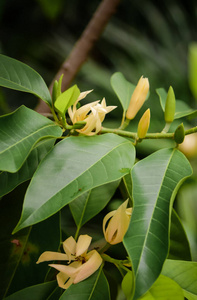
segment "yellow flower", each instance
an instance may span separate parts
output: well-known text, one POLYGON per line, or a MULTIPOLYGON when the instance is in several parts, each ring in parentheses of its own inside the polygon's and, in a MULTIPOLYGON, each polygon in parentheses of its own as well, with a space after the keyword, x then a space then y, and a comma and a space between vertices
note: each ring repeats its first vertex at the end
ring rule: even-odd
POLYGON ((150 109, 147 109, 141 118, 138 124, 138 128, 137 133, 139 138, 141 139, 145 137, 149 127, 150 123, 150 109))
POLYGON ((72 284, 75 284, 87 278, 95 272, 100 266, 102 262, 102 259, 99 253, 95 250, 88 251, 92 238, 87 235, 80 235, 77 242, 76 242, 72 236, 67 239, 63 242, 63 247, 65 254, 56 252, 47 251, 42 254, 41 255, 36 263, 40 263, 45 261, 60 260, 68 261, 68 265, 56 264, 50 264, 50 266, 60 271, 57 275, 57 280, 58 284, 61 288, 66 289, 72 284))
POLYGON ((74 103, 73 107, 68 109, 68 113, 71 120, 73 124, 80 121, 85 121, 86 125, 81 129, 76 129, 79 133, 90 136, 90 135, 94 135, 96 134, 101 130, 101 126, 106 114, 116 108, 116 106, 106 106, 106 102, 104 97, 101 103, 99 103, 99 100, 97 101, 92 102, 80 107, 81 108, 77 109, 77 104, 81 99, 85 98, 87 94, 91 92, 92 91, 87 91, 82 93, 81 93, 79 97, 75 103, 74 103))
POLYGON ((103 220, 103 229, 105 240, 109 243, 114 245, 115 244, 122 242, 124 236, 128 228, 130 220, 132 209, 133 208, 126 208, 128 203, 127 199, 122 205, 120 205, 118 209, 114 211, 112 211, 105 216, 103 220))
POLYGON ((126 118, 130 120, 134 118, 144 103, 148 93, 149 89, 149 82, 147 78, 143 78, 143 75, 138 82, 138 83, 131 97, 130 103, 126 114, 126 118))

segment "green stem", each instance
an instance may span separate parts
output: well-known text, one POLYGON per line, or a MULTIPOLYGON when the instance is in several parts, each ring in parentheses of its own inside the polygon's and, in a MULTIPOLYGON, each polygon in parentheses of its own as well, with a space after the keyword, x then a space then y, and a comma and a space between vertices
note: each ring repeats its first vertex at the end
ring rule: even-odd
POLYGON ((101 254, 108 250, 111 246, 111 244, 110 244, 106 242, 106 243, 99 251, 100 255, 101 254))
POLYGON ((191 129, 185 130, 185 135, 191 134, 197 132, 197 126, 192 128, 191 129))
MULTIPOLYGON (((101 133, 114 133, 121 136, 126 137, 132 138, 132 139, 136 140, 137 138, 137 133, 126 131, 118 129, 102 128, 100 132, 101 133)), ((145 135, 144 139, 173 139, 174 137, 174 133, 148 133, 150 134, 146 134, 146 137, 145 135)))

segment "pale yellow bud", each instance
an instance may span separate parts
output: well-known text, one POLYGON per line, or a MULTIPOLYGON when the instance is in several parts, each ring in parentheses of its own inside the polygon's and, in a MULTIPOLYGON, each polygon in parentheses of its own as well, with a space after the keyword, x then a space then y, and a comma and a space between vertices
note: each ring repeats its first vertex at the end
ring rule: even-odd
POLYGON ((138 129, 137 134, 140 139, 143 139, 145 137, 149 127, 150 123, 150 109, 147 109, 141 118, 138 124, 138 129))
POLYGON ((138 82, 138 83, 131 97, 130 103, 126 114, 126 118, 130 120, 134 118, 144 103, 148 93, 149 89, 149 83, 148 78, 143 78, 143 75, 138 82))
POLYGON ((122 205, 120 205, 118 209, 114 211, 112 211, 105 216, 103 220, 103 229, 105 240, 109 243, 114 245, 115 244, 122 242, 124 236, 128 228, 130 220, 132 208, 126 208, 128 203, 127 199, 122 205))
POLYGON ((197 133, 193 133, 193 134, 186 135, 184 140, 182 144, 179 145, 179 150, 183 152, 188 158, 192 158, 197 157, 197 133))

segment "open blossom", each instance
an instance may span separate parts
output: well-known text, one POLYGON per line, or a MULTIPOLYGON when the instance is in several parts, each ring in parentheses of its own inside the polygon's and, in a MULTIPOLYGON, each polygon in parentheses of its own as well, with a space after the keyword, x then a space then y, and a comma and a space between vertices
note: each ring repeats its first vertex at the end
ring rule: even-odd
POLYGON ((86 125, 81 129, 75 129, 80 133, 86 135, 94 135, 98 133, 101 129, 101 125, 105 117, 105 115, 117 107, 115 106, 106 106, 106 102, 104 97, 101 103, 99 103, 99 100, 87 104, 77 109, 77 104, 81 99, 85 98, 87 94, 91 92, 92 91, 87 91, 82 93, 81 93, 79 97, 72 107, 69 108, 68 111, 69 116, 73 124, 80 121, 85 121, 86 125))
POLYGON ((67 239, 63 243, 63 248, 65 253, 47 251, 42 254, 41 255, 36 263, 40 263, 46 261, 60 260, 68 262, 68 265, 62 264, 50 264, 48 265, 60 271, 57 275, 57 280, 58 284, 61 288, 66 289, 72 284, 75 284, 87 278, 95 272, 99 268, 102 263, 102 259, 99 253, 95 250, 88 251, 92 238, 87 235, 80 235, 77 242, 76 242, 72 236, 67 239))
POLYGON ((103 220, 103 230, 105 238, 105 240, 109 243, 114 245, 115 244, 122 242, 124 236, 128 228, 130 220, 132 209, 133 208, 127 208, 128 200, 127 200, 116 210, 112 211, 105 216, 103 220))
POLYGON ((149 89, 149 82, 147 78, 143 78, 143 75, 138 82, 138 83, 131 97, 130 103, 126 114, 126 118, 130 120, 131 120, 135 117, 137 113, 140 109, 144 103, 148 93, 149 89))

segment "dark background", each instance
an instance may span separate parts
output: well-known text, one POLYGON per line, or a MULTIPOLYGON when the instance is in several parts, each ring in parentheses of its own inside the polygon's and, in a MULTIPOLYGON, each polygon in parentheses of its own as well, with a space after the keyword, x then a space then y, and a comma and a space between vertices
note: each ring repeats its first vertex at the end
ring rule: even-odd
MULTIPOLYGON (((117 12, 110 21, 102 36, 91 53, 90 57, 75 79, 81 90, 93 88, 95 98, 101 98, 105 96, 108 102, 117 104, 117 100, 110 86, 110 78, 113 73, 119 71, 131 82, 136 84, 141 75, 148 77, 151 85, 152 98, 156 97, 155 104, 152 109, 158 111, 157 103, 158 99, 154 92, 155 88, 162 87, 167 88, 172 85, 178 98, 188 102, 193 106, 194 102, 189 89, 187 77, 187 64, 188 46, 193 41, 197 41, 197 4, 195 0, 185 1, 169 0, 165 1, 141 0, 123 0, 118 8, 117 12)), ((0 52, 24 62, 41 74, 45 81, 49 84, 86 26, 100 2, 96 0, 88 0, 84 1, 76 0, 69 1, 63 0, 0 0, 0 52)), ((33 96, 17 92, 1 89, 1 113, 12 110, 24 103, 30 107, 35 107, 37 100, 33 96)))

